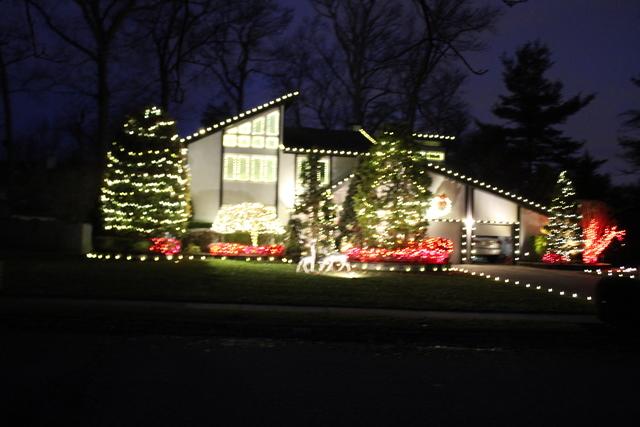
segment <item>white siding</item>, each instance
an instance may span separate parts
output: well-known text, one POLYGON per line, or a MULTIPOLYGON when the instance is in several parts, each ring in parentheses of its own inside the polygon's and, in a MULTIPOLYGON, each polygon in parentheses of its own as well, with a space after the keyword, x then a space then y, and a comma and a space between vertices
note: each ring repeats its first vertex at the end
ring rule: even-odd
POLYGON ((474 189, 473 198, 473 217, 476 221, 479 220, 502 221, 514 222, 518 221, 518 204, 507 199, 479 189, 474 189))
POLYGON ((191 143, 188 147, 188 159, 191 176, 191 195, 195 221, 209 222, 213 222, 220 205, 221 177, 221 138, 222 132, 217 132, 191 143))
POLYGON ((461 219, 466 216, 465 205, 465 185, 456 181, 447 178, 443 175, 433 172, 429 172, 431 179, 431 183, 430 190, 434 196, 444 193, 452 202, 452 208, 450 213, 441 218, 461 219))
POLYGON ((531 237, 538 235, 543 227, 547 224, 548 220, 547 216, 538 213, 525 208, 521 208, 520 230, 521 234, 520 244, 522 255, 526 252, 533 254, 534 251, 531 242, 531 237))
POLYGON ((296 158, 296 154, 286 153, 280 151, 279 156, 278 185, 278 202, 277 204, 278 216, 284 224, 287 222, 295 203, 295 190, 296 180, 295 176, 296 158))
POLYGON ((344 178, 348 176, 356 170, 358 162, 358 159, 355 157, 331 156, 331 176, 330 178, 333 183, 344 178))

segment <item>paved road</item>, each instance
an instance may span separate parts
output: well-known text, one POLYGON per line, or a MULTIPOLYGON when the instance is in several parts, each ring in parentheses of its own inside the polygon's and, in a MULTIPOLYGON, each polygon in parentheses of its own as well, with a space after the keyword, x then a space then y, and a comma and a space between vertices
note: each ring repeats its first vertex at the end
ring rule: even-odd
POLYGON ((498 276, 503 279, 510 279, 510 282, 516 281, 520 281, 522 286, 529 282, 534 287, 540 285, 543 290, 553 289, 555 294, 562 289, 568 294, 573 293, 577 293, 580 298, 593 297, 595 292, 595 287, 600 277, 577 271, 572 271, 521 266, 493 264, 461 264, 453 267, 465 269, 479 273, 489 274, 493 277, 498 276))
POLYGON ((324 343, 266 339, 215 338, 204 336, 109 334, 7 329, 0 325, 0 404, 3 426, 214 426, 218 425, 339 426, 445 426, 635 425, 640 412, 637 402, 637 385, 640 379, 636 353, 583 349, 577 353, 566 349, 518 351, 494 348, 324 343))
POLYGON ((75 316, 98 317, 108 315, 139 315, 176 318, 187 316, 205 316, 220 312, 225 313, 230 311, 250 314, 271 313, 361 317, 366 318, 456 320, 528 321, 533 322, 552 322, 586 324, 600 323, 594 315, 534 313, 502 313, 462 311, 443 311, 320 306, 304 306, 259 304, 220 303, 136 300, 62 298, 12 297, 0 297, 0 316, 16 314, 21 315, 27 314, 45 316, 53 318, 62 315, 66 317, 75 316))

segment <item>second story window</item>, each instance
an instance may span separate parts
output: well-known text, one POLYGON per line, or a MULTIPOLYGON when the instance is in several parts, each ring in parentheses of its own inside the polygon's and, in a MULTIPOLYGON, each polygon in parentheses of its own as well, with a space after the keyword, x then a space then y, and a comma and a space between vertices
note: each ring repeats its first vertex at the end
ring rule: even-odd
POLYGON ((276 109, 271 111, 254 117, 231 127, 226 128, 223 135, 223 147, 232 147, 262 149, 277 149, 279 145, 280 121, 280 111, 276 109))

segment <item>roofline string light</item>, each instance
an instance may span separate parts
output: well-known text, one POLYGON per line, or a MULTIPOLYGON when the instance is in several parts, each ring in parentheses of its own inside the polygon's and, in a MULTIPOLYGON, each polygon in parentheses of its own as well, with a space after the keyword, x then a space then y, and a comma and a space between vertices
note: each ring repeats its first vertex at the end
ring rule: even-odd
POLYGON ((473 185, 500 195, 508 197, 515 201, 523 203, 547 213, 549 212, 549 207, 545 206, 511 192, 505 190, 471 177, 452 170, 444 166, 437 165, 432 163, 428 163, 427 166, 441 173, 445 173, 450 176, 463 182, 466 182, 473 185))
POLYGON ((258 106, 255 107, 221 121, 205 128, 202 128, 192 134, 180 139, 181 142, 191 141, 192 139, 201 137, 211 133, 222 127, 238 121, 254 113, 276 105, 292 97, 299 95, 299 91, 294 91, 258 106))
POLYGON ((437 134, 430 134, 416 133, 412 133, 413 137, 429 139, 439 139, 450 140, 454 140, 457 138, 454 136, 449 136, 437 134))
MULTIPOLYGON (((439 172, 444 173, 460 181, 480 187, 498 194, 502 196, 506 196, 518 202, 521 202, 549 214, 550 209, 546 206, 518 195, 514 193, 504 190, 480 180, 460 173, 446 167, 431 163, 428 163, 427 166, 439 172)), ((455 140, 455 136, 447 136, 435 134, 431 134, 413 133, 412 136, 420 138, 434 138, 455 140)), ((368 153, 355 153, 355 155, 362 154, 366 156, 371 155, 368 153)), ((393 132, 384 132, 384 134, 393 135, 393 132)), ((378 143, 373 138, 369 136, 374 143, 378 143)), ((422 153, 426 155, 426 151, 422 153)))
MULTIPOLYGON (((427 166, 441 173, 444 173, 460 181, 480 187, 485 190, 491 191, 500 195, 508 197, 515 201, 523 203, 546 213, 550 213, 548 207, 524 197, 508 191, 504 190, 480 180, 460 173, 443 166, 428 162, 427 166)), ((191 141, 192 139, 207 135, 225 126, 241 120, 247 116, 278 104, 286 100, 299 95, 300 91, 294 91, 258 106, 221 121, 211 126, 199 130, 190 135, 180 139, 181 142, 191 141)), ((278 147, 288 153, 293 153, 308 154, 312 153, 333 155, 360 156, 370 156, 370 152, 361 152, 353 150, 334 150, 313 148, 311 149, 291 147, 287 147, 282 144, 278 147)), ((448 136, 436 134, 413 133, 412 136, 420 138, 429 138, 449 140, 454 140, 455 136, 448 136)), ((359 132, 366 138, 373 143, 378 143, 375 139, 364 130, 360 129, 359 132)), ((393 135, 393 132, 385 132, 385 134, 393 135)), ((426 155, 427 151, 421 151, 426 155)))

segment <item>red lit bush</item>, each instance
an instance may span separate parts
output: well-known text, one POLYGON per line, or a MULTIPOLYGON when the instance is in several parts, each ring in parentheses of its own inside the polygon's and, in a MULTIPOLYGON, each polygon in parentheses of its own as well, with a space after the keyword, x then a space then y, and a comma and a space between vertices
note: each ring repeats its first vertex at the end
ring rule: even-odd
POLYGON ((285 247, 282 245, 270 245, 254 246, 235 243, 226 243, 222 242, 220 243, 213 243, 208 246, 210 254, 214 256, 240 257, 269 256, 280 257, 284 255, 285 247))
POLYGON ((570 260, 570 258, 556 253, 545 253, 542 258, 542 262, 552 264, 557 264, 568 263, 570 260))
POLYGON ((151 238, 152 245, 149 247, 149 251, 163 254, 164 255, 173 255, 179 253, 181 250, 181 241, 175 238, 157 237, 159 238, 151 238))
POLYGON ((581 209, 582 221, 581 220, 582 231, 583 247, 582 258, 584 263, 589 264, 597 263, 599 258, 611 243, 615 240, 622 241, 625 235, 625 230, 619 230, 615 224, 607 206, 604 203, 596 201, 583 201, 581 209))
POLYGON ((411 243, 405 247, 393 249, 389 249, 373 247, 367 248, 351 248, 346 252, 350 261, 363 262, 394 262, 424 264, 445 264, 453 250, 453 241, 440 237, 434 237, 411 243))

